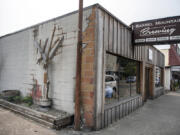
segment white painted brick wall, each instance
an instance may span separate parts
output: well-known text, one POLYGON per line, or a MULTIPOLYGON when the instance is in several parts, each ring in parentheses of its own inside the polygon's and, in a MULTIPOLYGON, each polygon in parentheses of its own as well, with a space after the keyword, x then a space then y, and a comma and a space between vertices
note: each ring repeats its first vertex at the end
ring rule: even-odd
MULTIPOLYGON (((21 90, 23 96, 28 94, 32 88, 33 81, 33 77, 38 80, 38 84, 42 85, 43 81, 43 71, 41 66, 36 64, 37 59, 37 55, 36 50, 33 44, 34 42, 34 34, 33 32, 35 28, 38 29, 38 33, 37 38, 39 40, 41 39, 43 44, 48 36, 49 38, 48 44, 50 42, 50 38, 55 24, 57 28, 62 28, 61 30, 56 31, 54 41, 61 34, 63 29, 64 36, 65 38, 63 44, 62 52, 55 57, 54 58, 49 67, 50 91, 49 95, 53 100, 53 108, 66 111, 70 113, 74 113, 74 96, 76 68, 76 56, 77 34, 77 24, 78 14, 76 13, 58 19, 52 20, 34 27, 25 30, 11 35, 0 38, 0 90, 13 89, 17 89, 21 90)), ((89 9, 84 12, 83 25, 83 30, 85 30, 88 25, 88 20, 87 18, 91 15, 92 9, 89 9)))

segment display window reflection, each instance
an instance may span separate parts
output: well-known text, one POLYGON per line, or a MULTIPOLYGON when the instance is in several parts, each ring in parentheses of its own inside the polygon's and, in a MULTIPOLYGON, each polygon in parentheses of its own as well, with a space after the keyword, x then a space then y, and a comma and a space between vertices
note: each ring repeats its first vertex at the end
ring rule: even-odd
POLYGON ((163 80, 162 73, 162 69, 160 67, 156 67, 155 72, 155 87, 162 87, 162 80, 163 82, 162 78, 163 80))
POLYGON ((106 66, 105 85, 105 98, 106 104, 121 100, 129 97, 137 95, 139 92, 139 62, 133 60, 127 59, 123 57, 117 56, 107 53, 106 54, 106 66))

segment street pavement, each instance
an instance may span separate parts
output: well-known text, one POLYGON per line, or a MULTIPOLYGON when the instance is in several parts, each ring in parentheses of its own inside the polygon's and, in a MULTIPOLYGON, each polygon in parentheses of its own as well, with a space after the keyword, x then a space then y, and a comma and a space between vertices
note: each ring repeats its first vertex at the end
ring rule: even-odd
POLYGON ((54 131, 42 126, 39 124, 35 123, 35 122, 25 118, 12 112, 8 110, 6 110, 0 107, 0 135, 56 135, 56 133, 54 131))
MULTIPOLYGON (((128 116, 113 124, 109 127, 100 131, 85 133, 89 135, 180 135, 180 91, 177 92, 171 92, 156 99, 152 100, 148 100, 144 105, 144 106, 139 109, 128 116)), ((73 131, 73 133, 69 131, 68 135, 69 134, 78 134, 73 131)), ((82 134, 86 134, 82 132, 81 132, 82 134)), ((66 132, 63 133, 67 133, 67 130, 66 132)))
POLYGON ((104 129, 99 131, 91 132, 78 132, 68 128, 58 131, 46 128, 36 123, 18 115, 4 109, 0 108, 0 135, 180 135, 180 92, 171 92, 158 98, 153 100, 148 100, 144 105, 144 106, 124 118, 104 129))

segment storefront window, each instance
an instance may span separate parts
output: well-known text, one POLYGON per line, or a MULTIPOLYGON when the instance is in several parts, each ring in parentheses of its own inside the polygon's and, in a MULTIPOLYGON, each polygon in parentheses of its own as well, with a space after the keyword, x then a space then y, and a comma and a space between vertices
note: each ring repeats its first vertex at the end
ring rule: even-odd
MULTIPOLYGON (((180 88, 180 72, 178 71, 171 71, 172 75, 171 84, 171 90, 174 91, 180 88)), ((172 68, 172 70, 173 70, 173 69, 172 68)))
POLYGON ((131 60, 121 57, 117 56, 107 53, 106 56, 106 67, 105 86, 105 95, 106 103, 110 103, 116 101, 118 101, 122 99, 136 95, 139 93, 139 63, 135 61, 131 60))
POLYGON ((158 67, 156 67, 155 76, 155 87, 161 87, 162 85, 162 69, 158 67))

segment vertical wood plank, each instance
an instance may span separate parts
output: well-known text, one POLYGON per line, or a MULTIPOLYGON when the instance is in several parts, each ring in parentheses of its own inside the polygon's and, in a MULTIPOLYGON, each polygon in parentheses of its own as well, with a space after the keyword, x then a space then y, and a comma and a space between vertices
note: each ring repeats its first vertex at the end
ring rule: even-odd
POLYGON ((123 52, 123 28, 121 24, 120 25, 120 29, 119 27, 120 31, 120 53, 122 56, 123 52))
POLYGON ((116 49, 117 51, 117 21, 115 19, 113 23, 114 23, 113 27, 114 25, 113 32, 114 30, 113 39, 113 53, 117 53, 116 49))
POLYGON ((126 49, 125 42, 125 30, 123 25, 122 28, 122 56, 125 56, 126 49))
POLYGON ((118 23, 118 54, 120 54, 121 48, 121 34, 120 31, 121 33, 120 28, 120 23, 118 23))
POLYGON ((130 50, 129 41, 128 34, 128 30, 126 28, 126 40, 127 52, 126 56, 129 58, 130 58, 129 55, 129 48, 130 50))
POLYGON ((111 16, 109 19, 110 22, 109 27, 109 51, 112 52, 113 48, 113 35, 114 35, 113 31, 113 27, 114 23, 113 22, 113 18, 111 16))
POLYGON ((117 38, 116 36, 117 40, 117 48, 116 52, 118 55, 118 53, 119 45, 118 47, 119 43, 118 45, 119 39, 119 22, 117 22, 117 38))
POLYGON ((142 60, 142 46, 140 46, 140 60, 142 60))
POLYGON ((124 34, 123 32, 124 38, 124 56, 127 57, 127 42, 126 37, 127 33, 126 35, 127 31, 125 27, 124 28, 124 34))
POLYGON ((108 50, 108 45, 109 39, 108 41, 109 36, 108 33, 109 33, 108 29, 109 31, 109 25, 108 27, 109 23, 108 15, 105 13, 104 22, 104 42, 105 50, 108 50))

